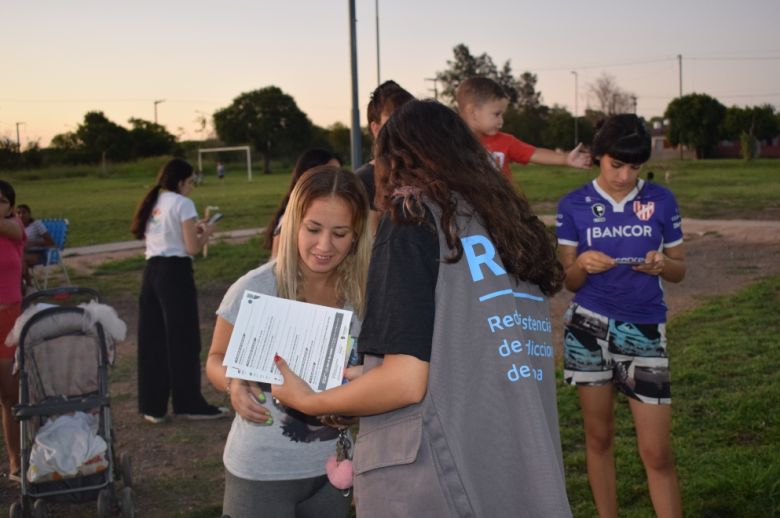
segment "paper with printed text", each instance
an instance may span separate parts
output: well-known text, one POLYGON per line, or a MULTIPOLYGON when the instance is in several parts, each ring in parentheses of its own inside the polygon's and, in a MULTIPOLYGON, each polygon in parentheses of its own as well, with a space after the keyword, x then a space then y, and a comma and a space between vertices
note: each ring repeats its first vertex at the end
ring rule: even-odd
POLYGON ((238 315, 223 363, 227 368, 227 376, 265 383, 282 383, 283 379, 273 361, 275 353, 285 359, 292 370, 309 384, 314 391, 321 391, 340 385, 350 343, 349 334, 352 311, 295 301, 261 294, 247 290, 243 294, 238 315))

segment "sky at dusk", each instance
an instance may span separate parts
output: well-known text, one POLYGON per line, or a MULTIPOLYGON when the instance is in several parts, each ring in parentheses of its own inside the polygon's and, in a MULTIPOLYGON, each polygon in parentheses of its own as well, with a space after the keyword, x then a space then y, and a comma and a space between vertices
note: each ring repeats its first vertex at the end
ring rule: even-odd
MULTIPOLYGON (((154 121, 154 100, 165 100, 157 105, 158 122, 185 140, 204 137, 197 120, 229 105, 238 94, 274 84, 290 95, 317 125, 350 122, 349 14, 347 0, 250 1, 146 0, 111 2, 91 0, 7 2, 0 17, 0 136, 16 140, 17 121, 23 148, 36 139, 45 147, 55 134, 75 130, 87 111, 103 111, 110 120, 127 127, 131 117, 154 121)), ((595 102, 587 87, 605 72, 613 76, 621 88, 637 95, 637 113, 646 117, 660 115, 679 91, 678 54, 682 55, 683 93, 704 92, 728 105, 780 104, 780 5, 777 0, 658 0, 651 2, 615 0, 529 2, 524 0, 442 1, 379 0, 379 25, 381 80, 394 79, 418 97, 431 97, 435 72, 446 69, 454 46, 464 42, 474 55, 487 52, 499 66, 509 59, 516 76, 527 70, 536 74, 545 105, 559 104, 574 112, 576 70, 579 113, 595 102)), ((365 104, 377 83, 376 0, 356 0, 360 118, 365 125, 365 104)))

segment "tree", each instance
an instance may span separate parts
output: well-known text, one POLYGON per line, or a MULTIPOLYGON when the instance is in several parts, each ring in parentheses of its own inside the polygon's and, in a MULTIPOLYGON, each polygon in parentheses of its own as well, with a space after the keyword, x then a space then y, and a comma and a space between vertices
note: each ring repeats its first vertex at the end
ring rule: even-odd
POLYGON ((522 110, 535 110, 540 108, 542 104, 541 92, 536 92, 537 76, 529 72, 524 72, 519 78, 517 82, 518 99, 516 105, 522 110))
POLYGON ((734 106, 727 108, 723 122, 723 137, 734 140, 738 139, 743 132, 755 137, 758 141, 763 141, 771 139, 778 135, 780 129, 773 105, 766 104, 761 106, 747 107, 740 107, 734 106))
POLYGON ((132 148, 128 130, 109 120, 102 111, 92 111, 85 114, 83 123, 77 127, 76 133, 83 156, 83 160, 89 163, 99 162, 104 157, 111 160, 124 161, 132 157, 132 148))
POLYGON ((514 105, 518 99, 518 83, 513 76, 509 59, 506 61, 500 70, 496 66, 490 56, 485 53, 478 56, 473 56, 466 44, 458 44, 453 49, 454 59, 447 61, 448 69, 436 73, 436 79, 442 86, 440 94, 443 99, 453 105, 455 104, 455 97, 457 89, 461 82, 468 78, 476 76, 483 76, 491 78, 501 85, 509 98, 510 104, 514 105))
POLYGON ((547 116, 549 109, 547 106, 542 105, 535 109, 531 109, 523 110, 511 107, 504 113, 504 123, 502 131, 509 133, 529 144, 536 146, 544 146, 543 135, 547 122, 547 116))
POLYGON ((156 156, 172 154, 175 150, 176 146, 176 138, 166 130, 163 126, 156 123, 135 118, 130 118, 128 122, 131 124, 130 137, 132 145, 133 158, 156 156))
POLYGON ((270 175, 270 158, 294 155, 309 145, 313 135, 313 125, 304 112, 300 110, 292 97, 275 86, 269 86, 264 88, 244 93, 235 98, 231 105, 214 113, 214 123, 217 134, 222 141, 230 145, 251 143, 257 152, 263 155, 265 173, 270 175))
POLYGON ((636 95, 623 90, 618 86, 614 76, 604 73, 594 83, 589 86, 589 92, 596 98, 600 111, 608 115, 612 115, 622 113, 631 113, 635 112, 636 95))
POLYGON ((670 121, 668 135, 670 142, 674 145, 682 144, 695 148, 697 158, 706 158, 719 140, 722 130, 722 123, 725 117, 726 109, 718 100, 706 94, 693 93, 674 99, 667 107, 664 117, 670 121))

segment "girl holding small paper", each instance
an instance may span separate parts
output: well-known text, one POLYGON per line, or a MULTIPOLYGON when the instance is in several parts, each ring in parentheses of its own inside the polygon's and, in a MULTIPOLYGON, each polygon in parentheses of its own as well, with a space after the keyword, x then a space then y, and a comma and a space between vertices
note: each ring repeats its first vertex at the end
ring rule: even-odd
POLYGON ((276 259, 244 275, 229 288, 217 312, 217 319, 206 368, 209 379, 215 387, 228 393, 236 413, 223 456, 227 476, 222 513, 234 517, 345 517, 349 515, 350 500, 328 482, 325 472, 326 461, 336 450, 338 430, 324 425, 317 419, 274 403, 269 390, 248 381, 226 377, 223 362, 245 290, 321 305, 354 310, 350 335, 358 336, 364 305, 364 292, 371 246, 367 225, 368 200, 362 185, 353 174, 333 166, 320 166, 312 169, 301 177, 291 194, 280 236, 279 254, 276 259))

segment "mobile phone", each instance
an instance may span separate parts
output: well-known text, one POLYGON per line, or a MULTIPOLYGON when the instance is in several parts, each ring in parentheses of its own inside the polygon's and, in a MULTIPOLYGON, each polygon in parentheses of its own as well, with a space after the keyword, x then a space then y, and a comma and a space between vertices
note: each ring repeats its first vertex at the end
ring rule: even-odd
POLYGON ((214 224, 218 222, 224 217, 222 213, 216 213, 212 215, 211 215, 207 223, 210 224, 214 224))

